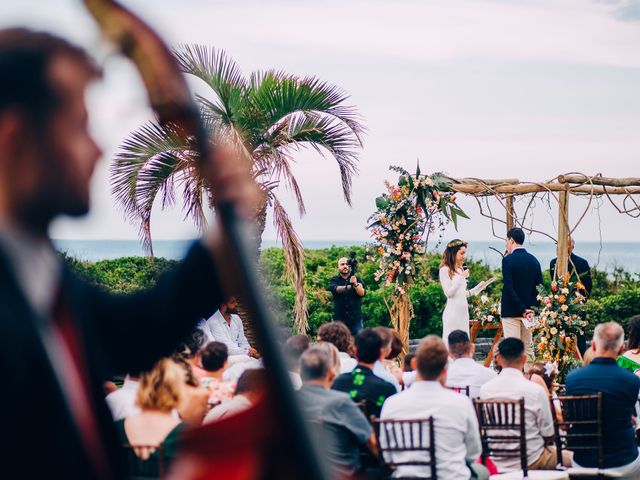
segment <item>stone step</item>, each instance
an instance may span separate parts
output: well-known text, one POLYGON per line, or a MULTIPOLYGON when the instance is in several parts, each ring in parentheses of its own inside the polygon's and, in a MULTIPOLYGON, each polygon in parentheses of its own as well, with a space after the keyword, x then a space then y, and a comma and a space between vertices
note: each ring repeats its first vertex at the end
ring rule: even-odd
MULTIPOLYGON (((490 349, 491 345, 493 341, 493 338, 477 338, 475 341, 475 352, 474 359, 478 361, 486 358, 490 349)), ((421 339, 409 339, 409 352, 414 354, 421 339)))

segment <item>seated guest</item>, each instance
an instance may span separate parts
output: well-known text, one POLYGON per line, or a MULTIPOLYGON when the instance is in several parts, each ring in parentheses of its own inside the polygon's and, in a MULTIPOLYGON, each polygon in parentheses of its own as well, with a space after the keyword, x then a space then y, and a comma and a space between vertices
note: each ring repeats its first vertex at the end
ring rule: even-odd
POLYGON ((355 350, 358 361, 356 368, 349 373, 340 374, 335 380, 332 389, 348 393, 352 400, 357 403, 364 401, 367 407, 368 414, 378 416, 385 399, 396 393, 396 388, 390 383, 373 374, 374 363, 381 358, 383 344, 380 335, 370 328, 364 328, 355 336, 355 350))
POLYGON ((317 336, 317 340, 332 343, 338 349, 340 357, 340 373, 347 373, 352 371, 357 365, 357 361, 351 356, 353 348, 353 338, 348 327, 343 323, 338 321, 334 321, 320 326, 317 336))
MULTIPOLYGON (((589 365, 573 371, 566 378, 566 395, 591 395, 603 392, 603 436, 605 472, 619 478, 632 479, 640 478, 640 463, 632 418, 635 414, 640 386, 640 378, 616 364, 616 359, 624 349, 624 331, 616 322, 602 323, 596 327, 591 345, 595 356, 589 365)), ((583 467, 597 467, 597 456, 591 450, 576 450, 574 457, 574 464, 583 467)), ((577 426, 572 428, 572 433, 582 433, 581 428, 577 426)))
MULTIPOLYGON (((481 454, 481 443, 476 415, 470 399, 443 387, 447 378, 448 353, 444 342, 436 335, 429 335, 420 342, 414 359, 417 369, 417 376, 411 388, 389 398, 382 407, 381 420, 399 420, 426 419, 433 416, 436 442, 436 463, 438 478, 451 479, 472 479, 472 470, 475 478, 488 479, 489 475, 484 466, 475 463, 481 454)), ((413 452, 385 453, 392 458, 384 458, 388 462, 397 463, 415 461, 430 461, 427 449, 413 452)), ((428 468, 416 466, 399 466, 393 475, 402 478, 430 478, 430 472, 428 468)), ((382 436, 380 440, 383 447, 391 440, 382 436)), ((429 438, 425 423, 424 438, 429 438)))
MULTIPOLYGON (((496 362, 503 368, 498 376, 484 384, 480 389, 480 398, 484 400, 503 399, 518 400, 524 396, 526 442, 529 470, 548 470, 555 469, 557 462, 557 455, 555 446, 545 446, 554 436, 554 428, 549 399, 543 388, 535 383, 525 378, 523 369, 527 361, 524 345, 520 339, 512 337, 503 339, 499 344, 496 362)), ((522 466, 519 458, 492 458, 500 472, 519 470, 522 466)), ((567 467, 571 466, 571 453, 563 449, 563 464, 567 467)))
POLYGON ((186 427, 173 413, 183 400, 184 396, 185 376, 184 371, 170 359, 166 358, 159 361, 152 370, 141 375, 136 400, 136 404, 141 411, 115 423, 120 443, 135 447, 126 453, 131 457, 127 463, 131 465, 133 461, 147 472, 158 477, 160 468, 160 461, 164 461, 165 467, 175 457, 180 433, 186 427), (162 455, 158 452, 157 447, 162 447, 162 455), (134 448, 140 445, 147 448, 134 448))
POLYGON ((629 319, 629 336, 627 349, 617 360, 618 365, 628 370, 633 373, 639 372, 640 368, 640 315, 637 315, 629 319))
POLYGON ((552 396, 554 393, 554 387, 553 383, 557 373, 557 368, 555 364, 546 364, 537 362, 531 365, 527 372, 526 377, 533 382, 539 385, 544 389, 547 396, 552 396))
POLYGON ((283 354, 287 364, 288 372, 295 390, 299 390, 302 385, 302 381, 300 375, 300 368, 299 363, 302 353, 308 349, 310 344, 309 336, 303 335, 296 335, 288 338, 283 347, 283 354))
POLYGON ((401 390, 400 384, 398 379, 384 361, 387 357, 391 355, 393 348, 393 344, 394 338, 392 334, 392 330, 386 327, 375 327, 373 330, 381 337, 383 345, 380 358, 374 363, 373 371, 375 375, 392 384, 396 389, 396 393, 401 390))
POLYGON ((403 370, 397 365, 397 359, 404 350, 404 346, 400 335, 395 329, 388 329, 392 336, 391 351, 382 362, 387 369, 393 374, 400 385, 402 387, 403 382, 402 377, 403 370))
POLYGON ((259 401, 263 396, 267 387, 266 375, 264 369, 251 369, 245 370, 239 378, 233 398, 222 403, 211 410, 204 419, 204 423, 214 422, 234 415, 248 409, 259 401))
POLYGON ((114 421, 121 420, 135 413, 139 413, 139 408, 135 405, 139 382, 137 375, 132 375, 130 372, 125 378, 122 387, 106 396, 105 400, 111 412, 114 421))
POLYGON ((416 357, 414 353, 409 353, 404 357, 404 361, 402 377, 402 384, 405 390, 411 385, 415 379, 417 374, 415 370, 415 362, 412 360, 416 357))
POLYGON ((223 374, 228 362, 228 351, 226 345, 220 342, 210 342, 201 349, 199 354, 202 367, 205 372, 205 376, 201 380, 203 386, 209 390, 209 405, 216 405, 232 398, 235 389, 235 385, 223 380, 223 374))
POLYGON ((201 329, 195 327, 187 336, 179 346, 178 351, 190 365, 193 373, 199 379, 204 377, 206 373, 201 367, 201 363, 199 354, 200 350, 207 342, 207 337, 201 329))
POLYGON ((300 372, 303 384, 298 394, 305 417, 310 421, 320 421, 322 425, 318 443, 323 447, 327 461, 334 471, 335 476, 342 478, 352 476, 360 465, 360 447, 366 445, 374 452, 375 438, 371 427, 365 416, 351 400, 347 394, 330 389, 336 374, 336 368, 325 348, 314 346, 304 352, 300 359, 300 372))
POLYGON ((475 350, 475 345, 471 342, 467 333, 461 330, 454 330, 448 336, 449 355, 453 360, 448 367, 447 380, 446 385, 450 387, 462 387, 469 386, 469 393, 471 398, 478 398, 480 393, 480 387, 490 380, 494 379, 497 375, 495 371, 478 364, 474 361, 473 357, 475 350))
POLYGON ((259 358, 258 351, 251 347, 245 336, 241 318, 237 314, 238 303, 235 297, 230 297, 225 303, 221 304, 218 310, 201 326, 203 331, 209 336, 223 343, 227 346, 229 355, 229 364, 232 365, 239 362, 244 362, 254 358, 259 358))

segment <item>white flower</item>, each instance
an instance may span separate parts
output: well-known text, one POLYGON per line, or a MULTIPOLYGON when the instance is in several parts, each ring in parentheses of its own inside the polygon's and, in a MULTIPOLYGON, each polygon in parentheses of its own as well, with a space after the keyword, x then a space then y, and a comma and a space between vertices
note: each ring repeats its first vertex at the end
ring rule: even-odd
POLYGON ((553 374, 557 374, 558 372, 558 366, 556 362, 547 362, 544 367, 545 369, 545 375, 550 378, 553 374))
POLYGON ((480 298, 480 299, 482 303, 486 303, 489 299, 487 295, 482 295, 480 298))
POLYGON ((561 289, 561 293, 565 295, 569 294, 569 289, 565 287, 561 289))

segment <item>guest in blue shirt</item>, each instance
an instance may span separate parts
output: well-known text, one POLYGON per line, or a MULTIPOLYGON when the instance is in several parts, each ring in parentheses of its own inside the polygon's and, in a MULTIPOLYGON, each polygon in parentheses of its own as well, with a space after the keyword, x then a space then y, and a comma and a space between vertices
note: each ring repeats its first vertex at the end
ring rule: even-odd
MULTIPOLYGON (((604 468, 609 472, 618 474, 625 478, 640 478, 640 462, 632 417, 636 416, 636 406, 640 389, 640 378, 617 365, 616 360, 624 349, 624 332, 620 325, 612 321, 596 326, 591 346, 595 357, 589 365, 569 373, 566 382, 566 395, 591 395, 603 392, 603 424, 604 468)), ((582 467, 597 467, 597 458, 592 451, 577 450, 574 455, 574 463, 582 467)))

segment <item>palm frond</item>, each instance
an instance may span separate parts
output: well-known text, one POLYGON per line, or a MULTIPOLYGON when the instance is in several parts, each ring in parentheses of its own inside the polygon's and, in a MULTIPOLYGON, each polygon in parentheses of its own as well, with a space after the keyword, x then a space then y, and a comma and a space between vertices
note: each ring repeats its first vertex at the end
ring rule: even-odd
POLYGON ((203 97, 200 98, 200 103, 211 110, 215 114, 220 114, 228 123, 232 123, 234 117, 242 108, 242 99, 247 86, 247 82, 238 65, 222 50, 218 50, 201 45, 182 45, 174 52, 178 60, 180 67, 184 73, 193 75, 206 83, 216 94, 218 102, 202 102, 203 97))
POLYGON ((343 104, 349 97, 344 91, 336 86, 312 76, 302 78, 282 72, 272 70, 264 72, 256 72, 251 75, 249 81, 249 99, 256 109, 266 114, 266 121, 270 126, 276 124, 285 117, 296 112, 316 112, 335 117, 349 127, 361 146, 363 133, 365 129, 361 123, 361 118, 355 107, 343 104))
POLYGON ((126 216, 139 225, 139 232, 145 250, 152 255, 150 232, 150 217, 154 202, 159 193, 162 197, 162 207, 170 205, 175 201, 174 190, 174 176, 194 161, 190 157, 188 142, 169 127, 163 127, 155 123, 148 123, 132 133, 122 144, 111 167, 111 190, 116 200, 122 207, 126 216))
POLYGON ((305 334, 308 328, 307 319, 307 300, 305 288, 305 277, 306 269, 304 261, 304 250, 299 238, 295 232, 289 217, 282 205, 274 194, 272 196, 273 216, 277 234, 282 242, 285 260, 286 271, 292 281, 295 292, 295 304, 294 329, 301 334, 305 334))

